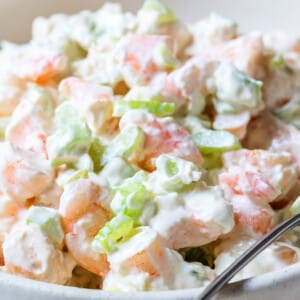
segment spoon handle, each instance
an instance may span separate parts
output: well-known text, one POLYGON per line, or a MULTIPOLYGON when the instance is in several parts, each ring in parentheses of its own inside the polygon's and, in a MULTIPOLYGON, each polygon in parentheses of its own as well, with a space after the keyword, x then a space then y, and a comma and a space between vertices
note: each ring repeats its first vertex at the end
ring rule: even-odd
POLYGON ((300 224, 300 214, 298 214, 293 217, 283 222, 276 227, 270 232, 260 240, 258 241, 246 251, 233 263, 228 267, 195 299, 200 300, 205 300, 209 299, 213 296, 227 283, 245 266, 260 253, 268 246, 278 238, 285 233, 300 224))

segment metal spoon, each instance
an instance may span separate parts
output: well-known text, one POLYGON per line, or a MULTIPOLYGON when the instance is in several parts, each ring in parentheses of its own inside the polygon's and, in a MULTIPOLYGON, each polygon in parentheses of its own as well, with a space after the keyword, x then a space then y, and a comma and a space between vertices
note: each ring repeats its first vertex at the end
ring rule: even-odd
POLYGON ((300 214, 298 214, 283 222, 276 227, 269 233, 260 240, 258 241, 245 252, 233 263, 228 267, 195 299, 200 300, 205 300, 210 299, 227 283, 245 266, 252 260, 268 246, 283 234, 297 226, 300 225, 300 214))

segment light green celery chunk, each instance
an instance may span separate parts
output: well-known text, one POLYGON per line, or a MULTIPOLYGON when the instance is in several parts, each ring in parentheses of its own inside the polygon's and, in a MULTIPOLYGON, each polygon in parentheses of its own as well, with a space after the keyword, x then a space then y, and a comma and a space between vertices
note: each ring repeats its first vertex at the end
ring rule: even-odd
POLYGON ((286 123, 292 124, 293 125, 299 129, 300 129, 300 94, 296 94, 287 104, 277 109, 273 112, 277 117, 286 123))
POLYGON ((85 123, 81 122, 82 123, 75 124, 67 128, 62 129, 47 138, 46 145, 50 161, 54 167, 64 164, 76 164, 79 160, 80 156, 88 152, 91 142, 91 132, 88 127, 85 123))
POLYGON ((153 188, 153 190, 157 192, 170 191, 178 191, 186 185, 199 181, 201 177, 201 172, 197 166, 193 163, 177 157, 170 155, 165 154, 158 157, 155 163, 157 170, 151 174, 148 182, 149 186, 153 188))
POLYGON ((104 151, 102 158, 102 164, 104 165, 108 162, 115 157, 120 157, 126 159, 130 157, 131 155, 142 147, 144 142, 144 136, 143 132, 139 127, 135 126, 130 126, 123 129, 117 137, 109 144, 107 146, 104 151))
POLYGON ((95 251, 100 252, 111 253, 118 249, 118 244, 123 241, 130 236, 133 230, 134 226, 134 220, 128 216, 123 214, 119 214, 105 224, 103 228, 99 230, 92 243, 92 246, 95 251))
POLYGON ((10 118, 9 118, 4 117, 0 118, 0 141, 1 141, 5 140, 5 136, 6 128, 8 125, 10 121, 10 118))
POLYGON ((193 138, 194 142, 199 149, 202 154, 222 153, 228 151, 239 149, 241 148, 238 138, 234 135, 226 131, 222 131, 206 130, 208 131, 200 132, 198 133, 193 135, 193 138))
POLYGON ((56 210, 51 208, 44 207, 32 206, 29 210, 27 215, 26 222, 27 224, 34 223, 40 226, 40 227, 43 232, 51 241, 61 247, 63 242, 64 237, 64 233, 61 224, 60 216, 56 210))
POLYGON ((143 12, 154 12, 158 14, 158 18, 157 20, 159 25, 161 24, 172 23, 176 21, 177 19, 171 9, 160 1, 158 0, 146 0, 141 10, 143 12))
POLYGON ((229 102, 232 106, 237 105, 258 110, 262 109, 264 106, 262 99, 262 95, 261 90, 262 86, 262 82, 253 79, 240 71, 234 66, 228 63, 221 63, 216 70, 214 75, 216 87, 216 94, 219 101, 229 102))
POLYGON ((226 102, 219 100, 214 100, 213 103, 213 105, 218 115, 219 114, 234 114, 239 113, 245 110, 245 107, 241 106, 243 105, 234 104, 226 102))
POLYGON ((101 162, 103 153, 105 148, 104 145, 103 146, 98 138, 93 138, 93 139, 91 142, 90 148, 88 153, 90 156, 93 162, 94 173, 95 172, 97 173, 100 172, 102 168, 102 164, 101 162))
POLYGON ((271 65, 276 68, 280 68, 281 69, 285 67, 286 65, 283 57, 282 54, 279 53, 275 55, 274 56, 271 61, 271 65))
POLYGON ((293 215, 299 214, 300 212, 300 195, 293 203, 289 209, 290 213, 293 215))
POLYGON ((203 157, 203 162, 201 166, 202 168, 211 170, 212 169, 221 168, 223 164, 222 159, 222 153, 212 153, 208 154, 202 155, 203 157))
POLYGON ((89 177, 88 172, 87 170, 78 170, 80 171, 76 171, 75 174, 74 174, 68 179, 67 183, 70 183, 77 180, 81 178, 86 179, 90 178, 89 177))
POLYGON ((74 62, 76 60, 82 59, 86 57, 87 55, 87 51, 83 48, 80 45, 80 44, 75 41, 71 40, 67 40, 63 46, 63 51, 64 53, 68 58, 70 62, 74 62))
POLYGON ((146 189, 144 183, 147 179, 147 175, 142 171, 140 171, 131 178, 126 180, 116 189, 116 193, 114 197, 111 202, 111 208, 114 213, 117 214, 121 212, 126 215, 134 219, 135 223, 139 225, 144 225, 142 220, 147 220, 149 216, 153 214, 155 209, 153 201, 153 194, 146 189), (147 216, 143 214, 146 212, 147 216))
POLYGON ((27 91, 25 96, 23 97, 32 102, 36 105, 41 107, 44 115, 51 118, 53 117, 55 102, 53 96, 50 91, 38 85, 33 83, 29 83, 28 85, 27 83, 27 91))
POLYGON ((153 114, 161 117, 168 116, 173 114, 175 109, 175 104, 173 103, 162 102, 156 101, 149 101, 131 100, 127 101, 121 100, 119 100, 114 102, 113 111, 113 116, 115 116, 119 117, 124 115, 127 111, 139 109, 140 110, 145 110, 153 114))
POLYGON ((179 123, 184 127, 192 134, 194 134, 211 129, 211 122, 203 117, 203 119, 200 115, 200 117, 191 115, 188 115, 188 116, 178 119, 179 123))
POLYGON ((69 102, 65 101, 57 107, 55 113, 54 122, 57 128, 67 128, 74 125, 79 123, 80 121, 80 115, 76 108, 69 102))
POLYGON ((162 44, 155 48, 154 53, 154 58, 157 65, 167 70, 171 70, 175 68, 179 65, 179 61, 173 55, 170 50, 168 46, 164 44, 162 44))

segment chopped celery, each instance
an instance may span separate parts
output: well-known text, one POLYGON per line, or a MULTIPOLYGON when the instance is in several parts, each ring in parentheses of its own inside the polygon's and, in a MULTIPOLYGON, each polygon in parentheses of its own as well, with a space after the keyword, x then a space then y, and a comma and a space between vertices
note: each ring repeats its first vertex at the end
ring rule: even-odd
POLYGON ((142 181, 146 181, 147 176, 144 172, 140 171, 131 178, 128 179, 116 189, 116 193, 114 197, 111 202, 111 208, 113 212, 117 214, 121 212, 126 215, 134 219, 136 224, 140 224, 140 219, 146 207, 150 210, 154 211, 154 206, 152 202, 153 194, 147 190, 142 181))
POLYGON ((175 104, 173 103, 162 102, 156 101, 148 101, 132 100, 126 101, 122 100, 114 101, 113 115, 118 117, 122 116, 129 110, 137 110, 135 109, 145 110, 153 114, 157 115, 161 117, 168 116, 173 114, 175 109, 175 104))
POLYGON ((295 215, 300 213, 300 195, 293 203, 290 207, 289 210, 292 215, 295 215))
POLYGON ((44 207, 33 206, 29 208, 28 214, 26 220, 27 224, 33 223, 38 224, 43 232, 52 242, 61 246, 63 242, 64 237, 64 233, 62 228, 61 223, 60 217, 58 213, 55 209, 44 207))
POLYGON ((83 178, 85 179, 89 178, 88 171, 86 170, 80 170, 76 172, 75 171, 75 175, 74 173, 68 180, 67 183, 70 183, 77 180, 78 179, 83 178))
POLYGON ((170 8, 162 3, 161 1, 157 0, 146 0, 141 10, 143 12, 153 12, 158 14, 158 22, 159 26, 161 24, 172 23, 176 21, 177 19, 176 17, 170 8))
POLYGON ((221 63, 216 70, 214 75, 215 79, 217 93, 217 97, 220 101, 229 102, 233 107, 234 105, 243 106, 246 108, 252 108, 258 110, 263 108, 264 106, 262 99, 261 89, 262 87, 262 82, 253 79, 240 71, 234 66, 228 63, 221 63))
POLYGON ((286 123, 292 124, 293 125, 299 129, 300 129, 300 95, 298 94, 297 94, 286 104, 283 106, 273 111, 274 114, 280 119, 286 123))
POLYGON ((204 154, 203 157, 203 162, 201 166, 205 169, 210 169, 221 168, 223 164, 222 159, 222 153, 210 153, 208 154, 204 154))
POLYGON ((1 119, 0 117, 0 141, 6 140, 5 139, 5 134, 6 128, 10 121, 10 118, 6 117, 2 117, 1 119))
POLYGON ((157 65, 167 70, 171 70, 175 68, 179 65, 179 62, 173 54, 171 53, 170 49, 167 45, 163 44, 155 48, 154 53, 154 58, 157 65))
POLYGON ((92 243, 92 246, 95 251, 100 252, 110 253, 114 252, 117 248, 119 243, 124 240, 131 235, 134 227, 134 220, 128 216, 123 214, 119 214, 105 224, 103 228, 99 230, 92 243))
POLYGON ((115 157, 121 157, 127 159, 131 155, 142 147, 144 142, 144 136, 143 132, 139 127, 135 126, 130 126, 123 129, 120 133, 105 149, 102 158, 102 164, 104 165, 108 162, 115 157))
POLYGON ((180 124, 186 128, 191 134, 195 134, 199 132, 205 131, 209 129, 211 129, 212 124, 211 124, 210 120, 205 119, 205 117, 200 116, 200 117, 192 115, 189 115, 185 117, 180 119, 179 120, 180 124))
POLYGON ((103 146, 98 138, 94 138, 91 142, 91 146, 90 147, 89 152, 88 152, 93 162, 94 168, 94 172, 98 173, 99 172, 101 171, 102 167, 101 161, 104 150, 104 146, 103 146))
POLYGON ((189 161, 184 160, 171 155, 163 155, 159 156, 155 163, 157 170, 151 174, 148 183, 147 183, 151 189, 158 193, 162 192, 175 191, 179 190, 185 186, 197 181, 200 180, 201 173, 198 167, 193 163, 189 161))
POLYGON ((274 56, 271 61, 271 65, 276 68, 280 68, 281 69, 285 67, 286 66, 285 63, 284 59, 282 55, 282 54, 277 53, 279 54, 274 55, 274 56))
POLYGON ((193 135, 193 139, 196 145, 199 149, 201 153, 206 154, 218 153, 222 153, 227 151, 234 150, 241 148, 238 138, 234 135, 226 131, 219 131, 207 130, 193 135))
POLYGON ((70 102, 66 101, 65 101, 56 108, 54 121, 57 127, 60 128, 67 128, 74 125, 74 124, 78 124, 80 121, 80 117, 79 113, 76 109, 70 102))
POLYGON ((49 158, 53 166, 58 166, 62 164, 75 164, 79 159, 80 155, 87 153, 90 147, 91 141, 91 132, 87 125, 83 122, 72 125, 72 127, 65 128, 48 137, 46 143, 49 158))

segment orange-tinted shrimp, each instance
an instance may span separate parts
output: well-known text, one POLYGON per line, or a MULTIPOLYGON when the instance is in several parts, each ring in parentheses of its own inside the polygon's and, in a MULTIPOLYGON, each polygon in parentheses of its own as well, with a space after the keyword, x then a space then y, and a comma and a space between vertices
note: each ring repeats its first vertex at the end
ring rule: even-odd
POLYGON ((160 46, 164 46, 168 47, 171 53, 175 56, 175 45, 173 40, 170 36, 156 35, 129 35, 124 38, 120 43, 118 53, 120 52, 120 56, 119 54, 118 57, 122 66, 123 66, 124 78, 128 86, 132 86, 135 82, 145 83, 150 81, 154 74, 165 69, 158 64, 155 60, 155 52, 156 48, 160 46), (131 77, 134 77, 133 81, 131 77))
POLYGON ((28 54, 20 58, 16 65, 18 65, 15 71, 17 76, 26 80, 34 81, 38 83, 43 83, 65 70, 66 66, 66 59, 63 55, 51 52, 39 53, 28 54))
POLYGON ((98 84, 86 81, 85 80, 73 77, 69 77, 61 82, 59 86, 59 91, 62 96, 70 99, 77 109, 82 113, 92 130, 96 131, 98 133, 102 133, 103 131, 107 131, 114 130, 115 128, 116 119, 112 117, 113 103, 113 93, 111 88, 107 86, 102 86, 98 84))
POLYGON ((199 52, 197 56, 198 56, 205 60, 214 61, 220 61, 229 62, 235 65, 237 68, 253 77, 257 78, 259 72, 261 67, 261 62, 263 55, 263 46, 261 34, 253 33, 248 34, 221 44, 215 45, 217 46, 206 47, 199 52))
POLYGON ((199 166, 203 160, 200 153, 194 144, 190 135, 184 128, 179 125, 171 118, 157 118, 150 116, 147 120, 139 119, 130 120, 130 122, 140 127, 144 131, 145 139, 142 160, 138 161, 141 166, 147 170, 154 170, 154 159, 163 154, 171 154, 193 162, 199 166))
POLYGON ((94 251, 91 246, 92 241, 96 234, 109 219, 109 213, 98 203, 101 196, 101 188, 87 179, 79 179, 67 185, 62 195, 59 210, 63 220, 64 229, 66 234, 66 244, 70 252, 79 265, 92 272, 99 275, 103 275, 109 271, 109 265, 106 254, 94 251))

